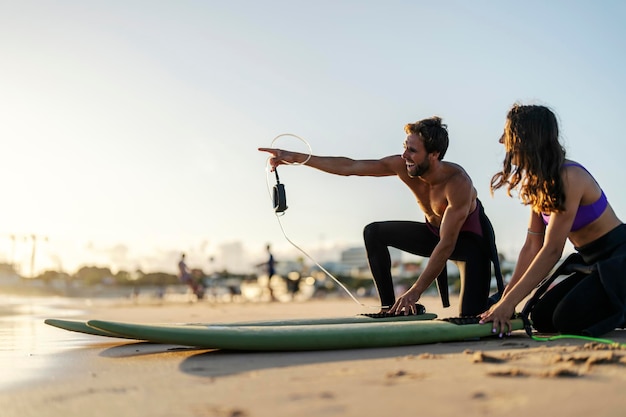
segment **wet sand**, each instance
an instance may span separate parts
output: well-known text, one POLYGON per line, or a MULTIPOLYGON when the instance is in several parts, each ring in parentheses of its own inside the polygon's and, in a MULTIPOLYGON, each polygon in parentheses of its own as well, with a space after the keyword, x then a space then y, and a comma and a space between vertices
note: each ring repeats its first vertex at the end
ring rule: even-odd
MULTIPOLYGON (((0 415, 4 417, 53 416, 194 416, 380 416, 410 413, 425 416, 526 416, 530 415, 623 416, 626 408, 626 350, 570 339, 548 342, 535 342, 520 331, 508 338, 389 348, 313 352, 239 353, 146 343, 84 335, 60 330, 43 324, 43 318, 52 314, 74 319, 98 319, 140 322, 218 322, 265 319, 346 316, 373 311, 358 305, 348 298, 288 303, 197 303, 135 304, 126 301, 115 306, 80 302, 55 309, 34 312, 28 325, 16 324, 22 334, 11 338, 5 322, 0 362, 6 371, 0 381, 0 415)), ((428 310, 444 317, 455 315, 455 302, 450 309, 441 309, 438 298, 422 299, 428 310)), ((626 332, 619 330, 605 337, 626 344, 626 332)), ((364 304, 375 305, 377 300, 367 299, 364 304)))

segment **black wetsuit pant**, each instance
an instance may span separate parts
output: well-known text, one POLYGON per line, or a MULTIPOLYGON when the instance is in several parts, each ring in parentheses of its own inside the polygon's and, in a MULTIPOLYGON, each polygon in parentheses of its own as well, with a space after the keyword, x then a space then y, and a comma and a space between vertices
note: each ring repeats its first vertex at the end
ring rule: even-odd
MULTIPOLYGON (((550 333, 581 334, 591 336, 598 336, 606 333, 617 327, 623 327, 626 314, 626 225, 622 224, 600 238, 584 247, 576 248, 582 265, 592 266, 590 273, 576 272, 548 289, 543 289, 551 284, 549 280, 537 290, 540 296, 536 301, 531 300, 525 309, 530 308, 533 327, 539 332, 550 333)), ((552 279, 559 275, 554 273, 552 279)))
MULTIPOLYGON (((375 281, 381 301, 381 305, 391 307, 395 302, 395 294, 391 271, 391 261, 388 246, 423 257, 429 257, 439 241, 439 237, 433 233, 425 223, 406 221, 386 221, 371 223, 364 228, 364 240, 371 271, 375 281)), ((456 246, 450 258, 458 267, 460 274, 461 286, 459 312, 461 316, 475 316, 487 310, 491 278, 491 263, 487 244, 481 236, 471 232, 460 232, 456 246)))
POLYGON ((612 314, 612 306, 605 290, 596 274, 588 275, 575 273, 548 290, 544 296, 535 304, 531 317, 534 328, 543 333, 558 333, 577 334, 586 333, 583 331, 612 314))

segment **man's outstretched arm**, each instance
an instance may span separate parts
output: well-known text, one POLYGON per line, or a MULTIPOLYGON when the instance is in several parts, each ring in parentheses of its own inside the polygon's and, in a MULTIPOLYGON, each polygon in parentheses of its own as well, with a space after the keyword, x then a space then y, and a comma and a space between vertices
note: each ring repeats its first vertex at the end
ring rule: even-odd
POLYGON ((375 160, 357 160, 346 157, 338 156, 320 156, 312 155, 296 152, 273 148, 258 148, 259 151, 267 152, 271 154, 270 161, 270 165, 273 169, 282 164, 303 164, 331 174, 346 176, 354 175, 361 176, 387 176, 396 175, 398 162, 403 166, 400 155, 390 156, 375 160))

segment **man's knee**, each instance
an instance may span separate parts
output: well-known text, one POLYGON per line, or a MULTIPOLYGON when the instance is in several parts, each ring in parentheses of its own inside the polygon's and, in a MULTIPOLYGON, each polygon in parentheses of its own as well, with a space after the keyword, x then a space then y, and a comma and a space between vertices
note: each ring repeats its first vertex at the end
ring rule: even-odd
POLYGON ((363 237, 366 242, 371 240, 376 239, 378 232, 380 222, 374 222, 365 226, 363 232, 363 237))

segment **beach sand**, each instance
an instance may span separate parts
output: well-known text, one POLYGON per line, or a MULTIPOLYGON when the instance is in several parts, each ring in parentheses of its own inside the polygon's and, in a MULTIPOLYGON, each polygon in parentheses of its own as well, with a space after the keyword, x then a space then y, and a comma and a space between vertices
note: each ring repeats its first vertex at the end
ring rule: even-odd
MULTIPOLYGON (((53 349, 44 351, 35 347, 22 349, 20 362, 32 361, 34 367, 26 380, 3 388, 0 393, 0 416, 5 417, 189 416, 193 417, 362 416, 413 415, 426 416, 528 416, 532 415, 605 416, 623 416, 626 412, 626 350, 571 339, 548 342, 535 342, 520 331, 507 338, 390 348, 309 352, 236 353, 86 336, 43 325, 49 337, 58 337, 53 349)), ((128 301, 112 305, 81 305, 72 319, 97 319, 139 322, 206 322, 343 316, 375 311, 358 305, 348 298, 286 303, 198 303, 134 304, 128 301)), ((436 297, 421 299, 429 311, 447 317, 456 315, 456 303, 445 311, 436 297)), ((626 331, 614 331, 605 337, 626 344, 626 331)), ((3 355, 2 368, 12 370, 11 355, 3 355)), ((364 304, 375 305, 377 300, 365 299, 364 304)))

